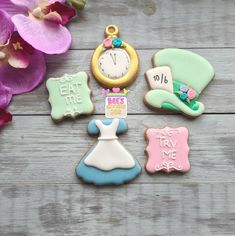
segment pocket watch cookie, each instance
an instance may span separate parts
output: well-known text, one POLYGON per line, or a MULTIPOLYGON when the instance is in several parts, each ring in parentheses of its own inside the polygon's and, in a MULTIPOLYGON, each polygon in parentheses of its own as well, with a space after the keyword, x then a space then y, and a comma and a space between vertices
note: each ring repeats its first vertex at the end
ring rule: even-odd
POLYGON ((57 78, 51 78, 47 80, 46 86, 48 90, 49 94, 49 101, 51 105, 51 116, 54 121, 59 121, 66 117, 70 117, 75 118, 80 115, 85 114, 92 114, 95 108, 91 100, 91 91, 88 86, 88 82, 89 78, 86 72, 79 72, 75 74, 65 74, 64 76, 57 78))
POLYGON ((204 58, 197 54, 187 50, 177 49, 162 49, 153 56, 153 62, 154 68, 148 70, 145 74, 150 89, 144 97, 144 101, 146 105, 152 108, 161 108, 181 112, 191 117, 196 117, 202 114, 204 110, 204 105, 200 102, 197 101, 202 91, 214 77, 214 70, 211 64, 204 58))
POLYGON ((131 84, 136 78, 139 68, 139 59, 135 49, 130 45, 122 40, 119 36, 119 30, 117 26, 113 25, 108 25, 105 30, 105 37, 106 37, 103 41, 103 43, 98 46, 93 54, 91 62, 91 69, 94 76, 97 81, 103 86, 107 88, 111 88, 116 87, 122 88, 127 86, 131 84))
POLYGON ((88 127, 88 133, 91 135, 95 135, 100 134, 97 141, 87 152, 79 163, 76 168, 76 172, 77 176, 87 183, 91 183, 95 185, 119 185, 132 180, 141 173, 141 168, 137 160, 136 161, 133 157, 118 140, 117 134, 123 133, 127 131, 127 125, 124 119, 116 119, 97 120, 93 120, 89 122, 88 127))
POLYGON ((148 156, 148 159, 145 167, 147 172, 152 173, 163 171, 169 173, 173 171, 186 172, 190 171, 190 164, 188 158, 189 149, 188 142, 188 129, 184 127, 174 128, 166 127, 162 129, 157 129, 151 128, 147 129, 145 135, 148 141, 148 144, 146 148, 146 152, 148 156))

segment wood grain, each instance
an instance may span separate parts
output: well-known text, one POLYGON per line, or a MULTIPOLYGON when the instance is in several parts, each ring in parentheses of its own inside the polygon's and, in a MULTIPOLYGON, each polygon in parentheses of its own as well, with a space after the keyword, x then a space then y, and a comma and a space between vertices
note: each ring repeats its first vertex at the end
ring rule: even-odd
POLYGON ((173 0, 127 0, 112 1, 106 0, 101 1, 97 0, 88 1, 86 10, 79 14, 75 22, 71 23, 70 27, 73 37, 72 49, 94 49, 103 39, 104 26, 111 24, 117 24, 120 28, 122 38, 139 49, 145 49, 167 47, 196 48, 235 47, 235 31, 234 27, 235 23, 235 2, 232 0, 201 0, 197 1, 173 0))
POLYGON ((182 235, 182 231, 186 235, 234 235, 235 229, 234 221, 235 213, 234 197, 235 193, 235 184, 164 184, 158 183, 152 184, 125 185, 117 188, 106 187, 100 188, 89 186, 84 187, 80 185, 24 185, 0 186, 0 196, 1 200, 0 211, 0 229, 1 235, 15 235, 19 236, 34 235, 62 236, 87 235, 95 235, 99 236, 108 235, 122 236, 129 235, 155 236, 160 235, 182 235))
MULTIPOLYGON (((208 59, 215 69, 216 74, 214 79, 200 96, 200 100, 205 104, 206 108, 205 113, 235 113, 235 79, 234 81, 235 69, 234 65, 235 57, 235 49, 193 49, 192 51, 198 53, 208 59)), ((83 70, 87 71, 90 76, 91 74, 89 68, 92 50, 71 50, 66 55, 54 56, 48 58, 48 73, 47 77, 54 77, 63 75, 65 73, 71 73, 83 70)), ((148 92, 148 87, 144 77, 144 72, 152 67, 151 62, 151 57, 157 50, 138 50, 141 64, 140 72, 134 84, 129 87, 131 92, 128 95, 128 110, 129 114, 133 114, 140 113, 144 114, 149 113, 156 113, 143 105, 143 96, 148 92)), ((9 110, 15 114, 50 114, 50 106, 48 102, 48 93, 45 87, 45 83, 43 85, 33 92, 23 95, 15 96, 9 110)), ((91 75, 90 84, 90 86, 93 92, 93 98, 96 108, 96 113, 100 114, 104 113, 104 97, 101 93, 101 88, 91 75)))
POLYGON ((50 107, 47 101, 48 95, 44 84, 33 92, 19 96, 15 96, 9 110, 15 115, 12 123, 0 130, 0 236, 7 236, 73 236, 88 235, 139 236, 176 235, 214 236, 235 235, 235 206, 234 202, 235 188, 234 156, 235 150, 235 82, 234 78, 235 72, 235 0, 200 0, 196 1, 176 0, 118 0, 88 1, 85 11, 79 13, 78 18, 69 25, 73 38, 72 49, 62 56, 47 56, 48 72, 46 78, 84 70, 90 74, 89 66, 92 52, 103 39, 104 26, 112 23, 120 26, 121 37, 136 48, 140 57, 141 67, 136 82, 129 88, 131 91, 128 96, 128 117, 129 133, 120 136, 120 140, 140 162, 142 168, 146 160, 144 149, 146 144, 143 133, 147 127, 163 127, 167 125, 172 127, 185 126, 189 128, 190 134, 189 138, 191 171, 184 175, 172 174, 168 176, 164 174, 149 175, 143 170, 142 174, 130 184, 117 187, 109 187, 97 188, 83 183, 75 177, 74 168, 83 154, 95 139, 88 136, 86 130, 88 121, 95 118, 104 119, 104 98, 100 93, 101 88, 91 76, 90 85, 94 93, 93 100, 96 106, 96 115, 91 117, 82 117, 74 121, 69 120, 56 125, 49 116, 50 107), (153 54, 158 50, 167 47, 187 48, 207 58, 215 68, 216 76, 200 97, 206 108, 205 114, 191 121, 180 115, 154 112, 144 106, 142 100, 148 89, 144 77, 144 72, 152 66, 150 61, 153 54))
MULTIPOLYGON (((95 142, 96 138, 89 137, 86 130, 87 124, 91 118, 83 118, 79 120, 64 122, 58 125, 53 123, 49 116, 17 116, 12 124, 5 128, 1 138, 0 171, 0 183, 82 183, 75 177, 75 168, 80 159, 90 146, 95 142)), ((146 142, 144 139, 144 130, 149 127, 161 128, 167 125, 173 127, 185 126, 189 128, 190 136, 189 142, 190 148, 190 161, 192 169, 188 174, 182 175, 173 174, 173 175, 158 174, 151 176, 144 171, 133 183, 179 183, 226 182, 235 182, 235 171, 234 173, 235 162, 233 157, 235 152, 235 125, 234 123, 235 115, 204 115, 197 119, 192 121, 178 115, 130 115, 127 120, 129 127, 127 134, 120 136, 120 140, 140 163, 143 168, 146 160, 144 152, 146 142)), ((103 119, 103 116, 96 116, 92 118, 103 119)))

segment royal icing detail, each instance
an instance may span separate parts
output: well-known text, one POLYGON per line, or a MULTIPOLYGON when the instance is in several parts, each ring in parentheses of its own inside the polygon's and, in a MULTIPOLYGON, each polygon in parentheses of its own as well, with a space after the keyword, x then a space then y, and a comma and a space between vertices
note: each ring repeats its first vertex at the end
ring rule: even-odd
POLYGON ((109 36, 103 40, 103 42, 104 50, 110 48, 121 47, 125 47, 125 45, 121 39, 122 38, 120 38, 115 35, 116 36, 110 35, 112 36, 109 36))
POLYGON ((105 29, 105 38, 102 43, 96 49, 93 54, 91 62, 91 70, 94 76, 94 78, 106 88, 111 88, 116 87, 123 88, 131 84, 136 78, 138 72, 139 66, 139 59, 135 49, 128 43, 123 41, 119 36, 119 28, 115 25, 108 25, 105 29))
POLYGON ((120 88, 112 88, 112 92, 110 89, 102 89, 102 94, 105 95, 106 95, 105 102, 105 116, 108 118, 126 118, 127 116, 127 96, 126 96, 129 92, 129 90, 125 89, 121 90, 120 88))
POLYGON ((107 50, 99 57, 99 66, 100 70, 104 76, 107 76, 108 78, 115 79, 122 77, 127 74, 130 67, 130 58, 126 51, 124 49, 118 48, 115 48, 107 50))
POLYGON ((84 162, 86 165, 95 167, 101 170, 108 171, 119 168, 123 168, 127 169, 129 168, 133 168, 135 164, 134 160, 130 153, 119 143, 118 138, 116 135, 116 131, 119 124, 119 120, 115 118, 111 124, 107 126, 103 124, 100 120, 95 121, 96 126, 99 128, 100 132, 100 136, 98 139, 98 143, 95 148, 85 160, 84 162))
POLYGON ((66 117, 70 117, 74 118, 79 115, 84 114, 91 114, 94 110, 94 106, 92 102, 90 97, 91 95, 91 91, 88 86, 88 79, 89 81, 88 75, 84 72, 79 72, 75 74, 65 74, 64 76, 57 78, 51 78, 47 80, 46 86, 48 90, 49 94, 49 101, 51 105, 51 117, 55 120, 60 120, 66 117))
POLYGON ((155 68, 148 70, 145 75, 151 90, 144 96, 145 103, 152 108, 164 108, 170 110, 179 111, 189 116, 195 117, 201 115, 204 110, 204 105, 197 101, 202 91, 214 77, 214 69, 208 61, 199 55, 190 51, 179 49, 164 49, 156 53, 153 58, 153 64, 155 68), (158 75, 157 80, 153 78, 157 72, 158 75), (159 73, 160 73, 166 76, 160 77, 159 73))
POLYGON ((88 128, 88 132, 91 134, 100 134, 97 141, 91 149, 87 152, 78 165, 76 169, 77 175, 85 181, 96 185, 117 184, 121 184, 131 180, 137 176, 141 172, 141 168, 139 164, 118 140, 117 133, 121 133, 126 131, 127 127, 125 121, 122 119, 113 119, 101 121, 102 120, 94 120, 89 123, 88 128))
POLYGON ((113 94, 108 94, 105 100, 105 116, 108 118, 126 118, 127 116, 127 97, 124 95, 118 95, 120 96, 113 94))
POLYGON ((183 101, 187 101, 188 103, 195 98, 196 98, 197 94, 195 90, 194 89, 189 87, 190 86, 182 85, 181 85, 179 90, 175 92, 175 93, 179 95, 179 98, 183 101))
POLYGON ((151 89, 164 89, 172 93, 173 93, 173 89, 172 76, 170 68, 166 66, 161 66, 163 67, 159 67, 153 68, 151 69, 146 72, 146 77, 148 81, 149 85, 151 89))
POLYGON ((188 142, 188 129, 184 127, 174 128, 165 127, 164 129, 155 129, 151 128, 147 129, 146 133, 146 137, 148 141, 148 146, 147 144, 146 150, 148 158, 146 165, 146 171, 150 173, 154 173, 159 171, 163 171, 169 173, 173 171, 186 172, 190 170, 190 164, 188 158, 189 149, 188 142))

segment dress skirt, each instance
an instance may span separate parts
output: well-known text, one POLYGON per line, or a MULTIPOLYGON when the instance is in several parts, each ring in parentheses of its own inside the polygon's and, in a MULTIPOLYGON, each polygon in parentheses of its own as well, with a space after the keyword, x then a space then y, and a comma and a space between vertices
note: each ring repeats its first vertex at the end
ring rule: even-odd
POLYGON ((79 163, 76 168, 76 172, 77 176, 84 180, 86 182, 91 183, 97 185, 119 185, 130 181, 136 177, 141 172, 141 168, 137 160, 135 160, 135 164, 133 168, 124 169, 120 168, 114 169, 110 171, 104 171, 94 167, 86 165, 84 162, 85 160, 93 150, 96 146, 98 143, 97 141, 85 155, 79 163))

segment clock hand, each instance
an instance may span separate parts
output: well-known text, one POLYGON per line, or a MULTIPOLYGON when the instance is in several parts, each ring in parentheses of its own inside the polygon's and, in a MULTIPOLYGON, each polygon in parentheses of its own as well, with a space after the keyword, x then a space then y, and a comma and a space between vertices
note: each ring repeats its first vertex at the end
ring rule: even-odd
POLYGON ((114 65, 116 65, 116 53, 112 54, 110 52, 110 55, 113 61, 114 65))

